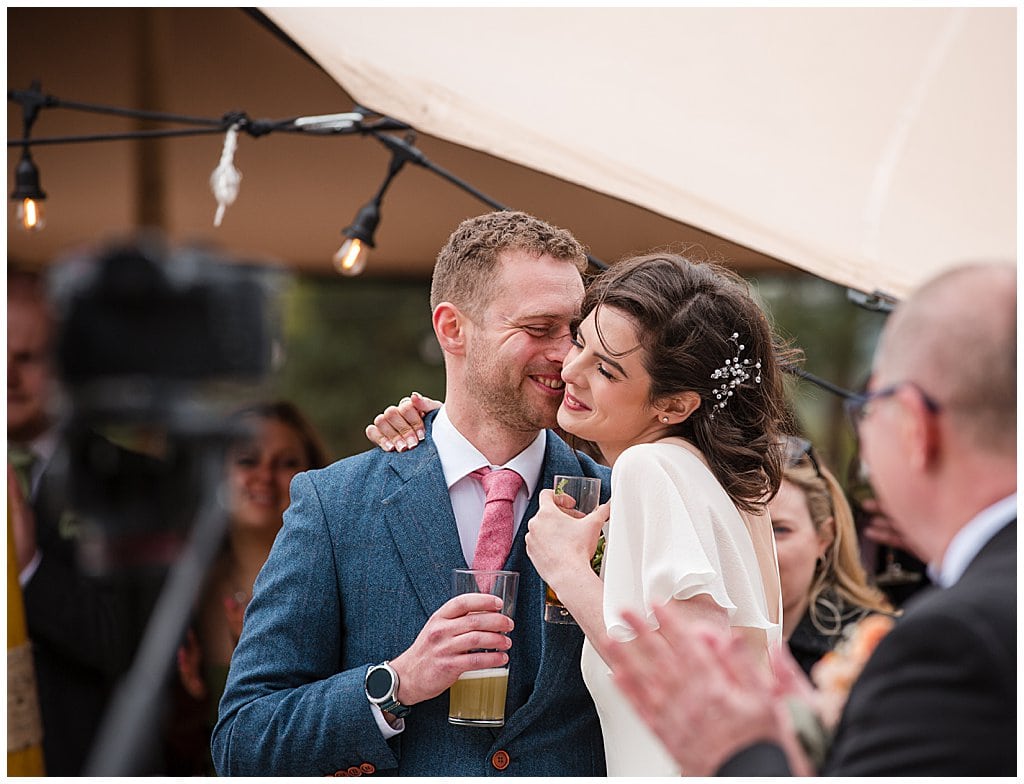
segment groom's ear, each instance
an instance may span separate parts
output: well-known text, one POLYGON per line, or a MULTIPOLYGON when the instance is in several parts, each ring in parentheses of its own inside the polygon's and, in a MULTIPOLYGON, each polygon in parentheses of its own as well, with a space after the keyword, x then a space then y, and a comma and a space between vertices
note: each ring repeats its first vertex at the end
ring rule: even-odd
POLYGON ((701 399, 698 393, 694 391, 687 391, 664 399, 654 408, 660 419, 664 422, 664 417, 668 417, 669 421, 664 424, 676 425, 684 421, 692 415, 701 405, 701 399))
POLYGON ((434 308, 432 320, 434 331, 443 352, 453 355, 465 355, 466 345, 468 320, 458 307, 448 302, 441 302, 434 308))

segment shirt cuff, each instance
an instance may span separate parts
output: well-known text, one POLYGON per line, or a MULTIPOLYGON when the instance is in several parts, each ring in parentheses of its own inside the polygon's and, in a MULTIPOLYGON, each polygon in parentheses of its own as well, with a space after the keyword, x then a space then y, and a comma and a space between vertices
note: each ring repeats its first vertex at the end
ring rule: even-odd
POLYGON ((19 583, 21 588, 25 587, 35 574, 41 562, 42 556, 41 551, 37 548, 33 557, 25 567, 19 574, 19 583))
POLYGON ((401 733, 404 729, 404 718, 396 719, 394 727, 388 722, 379 706, 371 703, 370 707, 384 739, 387 740, 401 733))

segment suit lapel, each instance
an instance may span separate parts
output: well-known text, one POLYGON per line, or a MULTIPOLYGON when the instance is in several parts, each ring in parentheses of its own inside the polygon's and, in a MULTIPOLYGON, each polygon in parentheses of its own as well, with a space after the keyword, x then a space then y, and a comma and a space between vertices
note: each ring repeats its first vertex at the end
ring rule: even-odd
POLYGON ((429 437, 416 449, 410 452, 390 455, 388 476, 382 499, 382 511, 404 568, 423 608, 428 616, 451 597, 451 574, 453 568, 466 568, 453 511, 437 452, 429 437))
MULTIPOLYGON (((509 717, 501 736, 503 742, 529 728, 565 692, 566 683, 581 682, 580 661, 583 639, 582 631, 575 625, 546 623, 543 618, 542 584, 538 576, 533 587, 539 598, 534 629, 540 634, 541 648, 539 669, 533 691, 527 701, 509 717)), ((525 553, 525 536, 529 520, 537 513, 539 490, 553 487, 554 475, 583 475, 583 468, 575 452, 548 430, 547 437, 547 450, 538 489, 531 499, 513 546, 523 550, 522 562, 533 572, 533 567, 525 553)), ((606 484, 601 501, 607 500, 607 482, 606 484)))

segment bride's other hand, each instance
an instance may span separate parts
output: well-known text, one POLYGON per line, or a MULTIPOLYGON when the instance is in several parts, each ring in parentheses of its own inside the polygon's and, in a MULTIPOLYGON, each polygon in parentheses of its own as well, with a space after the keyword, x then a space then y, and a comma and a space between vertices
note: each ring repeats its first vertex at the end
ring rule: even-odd
POLYGON ((403 451, 413 448, 426 437, 422 415, 441 407, 441 402, 424 396, 417 392, 412 392, 410 396, 404 398, 396 405, 389 406, 380 414, 375 417, 372 424, 367 427, 365 433, 369 441, 385 451, 403 451))
POLYGON ((602 504, 589 515, 582 515, 572 509, 573 499, 564 495, 556 496, 553 490, 545 489, 540 494, 538 512, 529 522, 525 540, 528 554, 539 574, 555 592, 581 570, 590 570, 590 561, 594 554, 602 528, 609 519, 609 503, 602 504))

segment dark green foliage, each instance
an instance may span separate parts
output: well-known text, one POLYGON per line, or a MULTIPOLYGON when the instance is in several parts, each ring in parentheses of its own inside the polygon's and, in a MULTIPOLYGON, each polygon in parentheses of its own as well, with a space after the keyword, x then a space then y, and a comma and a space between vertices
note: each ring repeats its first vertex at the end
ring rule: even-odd
POLYGON ((297 278, 282 298, 286 357, 273 382, 273 393, 298 403, 320 430, 336 459, 370 449, 363 431, 375 415, 413 390, 438 398, 443 397, 444 381, 443 366, 430 324, 429 281, 408 282, 318 278, 297 278))

